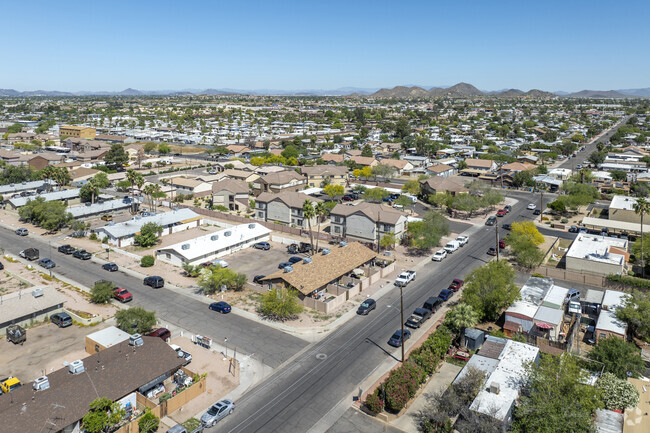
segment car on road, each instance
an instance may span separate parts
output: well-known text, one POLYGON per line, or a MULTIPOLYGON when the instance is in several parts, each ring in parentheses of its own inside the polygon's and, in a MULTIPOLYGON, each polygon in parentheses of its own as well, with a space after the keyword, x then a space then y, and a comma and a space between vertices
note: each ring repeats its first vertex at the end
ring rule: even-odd
POLYGON ((162 339, 163 341, 168 342, 171 338, 171 332, 166 328, 158 328, 147 334, 149 336, 158 337, 162 339))
POLYGON ((443 289, 440 293, 438 297, 444 301, 446 301, 452 297, 454 293, 454 291, 449 289, 443 289))
POLYGON ((460 248, 460 244, 459 242, 455 240, 451 240, 443 247, 445 251, 446 250, 448 254, 451 254, 460 248))
POLYGON ((39 265, 47 269, 51 269, 55 267, 56 265, 54 261, 53 261, 49 258, 43 258, 38 261, 38 263, 39 265))
POLYGON ((266 275, 256 275, 255 277, 254 275, 253 282, 255 283, 262 284, 261 280, 266 277, 264 276, 266 275))
POLYGON ((469 243, 469 237, 464 235, 456 237, 456 241, 459 243, 460 247, 462 247, 469 243))
POLYGON ((258 242, 253 245, 253 248, 257 249, 266 250, 270 250, 271 246, 270 247, 270 243, 266 242, 258 242))
POLYGON ((20 236, 27 236, 28 234, 28 230, 25 228, 17 228, 19 229, 15 230, 15 234, 19 235, 20 236))
POLYGON ((455 292, 457 291, 463 286, 464 282, 463 280, 459 279, 454 279, 447 289, 449 289, 453 290, 455 292))
POLYGON ((394 283, 394 285, 398 286, 399 287, 406 287, 410 282, 415 281, 416 275, 416 271, 409 270, 401 273, 396 279, 394 283))
POLYGON ((218 301, 220 302, 214 302, 209 305, 209 309, 215 311, 225 314, 229 313, 232 309, 230 305, 227 303, 223 301, 218 301))
POLYGON ((533 215, 540 215, 541 213, 542 212, 538 209, 536 209, 533 211, 533 215))
POLYGON ((502 228, 506 230, 511 230, 511 224, 507 223, 506 223, 502 225, 502 228))
POLYGON ((531 203, 527 205, 527 209, 529 210, 532 210, 536 209, 536 205, 532 203, 531 203))
POLYGON ((4 265, 0 262, 0 270, 3 270, 4 269, 4 265))
POLYGON ((374 310, 376 307, 376 301, 373 299, 369 298, 360 304, 360 305, 357 310, 357 314, 362 315, 368 315, 370 311, 374 310))
POLYGON ((508 212, 504 209, 499 209, 497 212, 496 216, 498 217, 502 217, 506 215, 507 213, 508 212))
POLYGON ((301 257, 297 256, 293 256, 289 258, 288 262, 292 263, 290 264, 295 264, 300 262, 304 259, 301 257))
POLYGON ((497 251, 495 247, 490 247, 487 252, 488 255, 495 256, 497 255, 497 251))
POLYGON ((278 265, 278 269, 283 269, 288 266, 292 266, 294 264, 290 262, 283 262, 278 265))
POLYGON ((429 309, 432 313, 436 312, 443 303, 443 300, 439 297, 435 296, 437 297, 431 297, 427 299, 424 303, 422 308, 429 309))
POLYGON ((164 280, 162 277, 158 276, 149 276, 144 278, 143 283, 145 285, 147 285, 155 289, 164 287, 164 280))
POLYGON ((113 217, 112 215, 104 214, 106 215, 102 215, 100 219, 103 221, 113 221, 113 217))
POLYGON ((504 210, 508 213, 510 213, 512 210, 512 206, 510 205, 506 205, 504 208, 504 210))
POLYGON ((200 420, 203 427, 209 428, 215 425, 219 421, 228 415, 232 413, 235 409, 235 404, 232 400, 228 399, 224 399, 216 403, 209 408, 207 412, 202 415, 200 420))
POLYGON ((388 342, 389 345, 396 347, 401 347, 402 343, 409 339, 411 337, 411 333, 408 329, 404 329, 404 337, 402 340, 402 330, 400 329, 395 332, 391 337, 388 342))
POLYGON ((72 325, 73 323, 71 316, 64 312, 62 312, 51 315, 50 318, 51 323, 61 328, 67 327, 72 325))
POLYGON ((39 259, 39 250, 35 248, 27 248, 27 249, 20 251, 19 256, 23 258, 27 259, 31 261, 39 259))
POLYGON ((447 257, 447 251, 443 249, 439 250, 432 256, 432 261, 436 261, 440 262, 441 261, 445 258, 447 257))
POLYGON ((576 167, 577 171, 578 170, 582 169, 582 164, 577 164, 576 167))
POLYGON ((568 229, 568 232, 573 233, 578 233, 579 229, 577 226, 573 225, 568 229))
POLYGON ((112 262, 110 262, 102 265, 102 269, 112 272, 118 271, 119 268, 118 265, 112 262))
POLYGON ((76 258, 83 260, 88 260, 91 258, 91 254, 89 253, 84 249, 79 249, 81 250, 77 250, 73 253, 73 257, 76 258))
POLYGON ((125 288, 121 288, 117 287, 119 288, 115 288, 113 292, 113 296, 122 303, 130 302, 133 298, 132 294, 126 289, 125 288))
POLYGON ((58 252, 68 255, 69 255, 75 252, 76 250, 77 249, 68 244, 66 244, 58 247, 58 252))
POLYGON ((500 249, 504 249, 506 246, 507 245, 505 240, 501 239, 503 240, 499 240, 499 247, 500 249))
POLYGON ((497 217, 493 215, 489 217, 488 218, 485 223, 486 226, 493 226, 495 225, 497 220, 496 218, 497 217))

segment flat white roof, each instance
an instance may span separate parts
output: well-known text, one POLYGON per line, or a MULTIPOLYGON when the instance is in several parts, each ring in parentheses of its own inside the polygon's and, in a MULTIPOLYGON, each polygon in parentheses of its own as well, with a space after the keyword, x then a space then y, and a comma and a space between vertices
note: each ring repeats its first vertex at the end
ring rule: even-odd
POLYGON ((142 226, 147 223, 152 222, 163 226, 163 228, 172 225, 181 223, 185 221, 201 217, 192 210, 186 208, 182 208, 177 210, 172 211, 147 217, 135 217, 132 219, 118 224, 104 226, 97 229, 102 231, 117 239, 134 235, 139 232, 142 226))
POLYGON ((0 323, 8 322, 22 317, 40 313, 49 308, 66 302, 67 298, 61 294, 53 287, 47 286, 43 287, 32 287, 0 296, 0 323), (42 289, 43 296, 33 297, 32 292, 36 289, 42 289))
POLYGON ((521 289, 520 294, 521 300, 529 302, 539 306, 546 295, 553 285, 553 280, 549 278, 530 277, 521 289))
POLYGON ((519 300, 514 302, 510 306, 506 311, 506 314, 510 313, 513 314, 519 314, 532 319, 535 315, 539 306, 528 301, 519 300))
POLYGON ((624 260, 624 255, 609 252, 609 247, 615 247, 626 251, 628 242, 627 240, 598 235, 594 235, 585 233, 579 233, 567 252, 567 257, 600 262, 609 264, 622 265, 624 260))
POLYGON ((69 189, 47 193, 40 194, 35 196, 25 197, 19 197, 8 200, 10 204, 14 207, 21 207, 26 205, 28 201, 41 197, 47 202, 52 201, 67 200, 79 197, 80 189, 76 188, 77 189, 69 189))
POLYGON ((625 299, 628 295, 623 292, 618 291, 614 290, 606 290, 602 299, 602 308, 607 309, 614 309, 618 307, 622 307, 625 299))
POLYGON ((127 202, 119 199, 109 200, 102 203, 94 203, 90 205, 82 205, 68 208, 68 212, 70 212, 74 218, 80 218, 100 213, 131 208, 131 202, 130 198, 127 202))
POLYGON ((602 309, 599 315, 596 325, 596 330, 603 330, 615 333, 622 335, 626 335, 627 326, 626 323, 618 319, 615 314, 615 311, 611 310, 606 310, 602 309))
POLYGON ((87 337, 104 347, 107 348, 120 343, 129 339, 131 335, 127 333, 114 326, 110 326, 102 330, 87 335, 87 337))
POLYGON ((469 369, 472 368, 485 372, 486 377, 488 376, 495 370, 499 363, 498 359, 482 356, 478 354, 474 354, 469 360, 458 375, 457 375, 452 384, 455 384, 462 380, 468 373, 469 369))
POLYGON ((630 210, 634 210, 634 204, 636 204, 637 200, 635 197, 631 197, 619 195, 615 195, 612 199, 609 208, 612 209, 630 210))
POLYGON ((470 410, 488 415, 502 421, 506 420, 519 394, 520 388, 526 376, 526 363, 535 361, 539 355, 539 348, 511 340, 507 340, 506 345, 499 358, 499 364, 493 372, 486 378, 485 385, 470 406, 470 410), (498 395, 490 392, 489 387, 493 384, 498 384, 500 388, 498 395))
MULTIPOLYGON (((603 227, 614 230, 627 232, 632 233, 640 233, 640 223, 627 222, 608 219, 604 219, 591 217, 584 217, 582 221, 582 225, 595 227, 604 228, 603 227)), ((644 234, 650 232, 650 224, 645 224, 644 222, 643 227, 644 234)))
POLYGON ((190 261, 199 257, 214 253, 220 250, 270 234, 271 230, 258 223, 250 223, 235 226, 172 245, 158 250, 160 252, 170 251, 190 261))
POLYGON ((563 316, 563 311, 561 310, 545 306, 540 306, 537 311, 534 317, 535 321, 540 321, 551 324, 558 325, 562 322, 563 316))
POLYGON ((569 289, 559 286, 553 285, 546 295, 543 299, 543 303, 554 304, 552 305, 562 306, 566 298, 569 289))
POLYGON ((53 185, 57 185, 57 183, 53 181, 47 180, 38 180, 40 181, 35 181, 20 183, 4 185, 0 186, 0 194, 5 194, 36 189, 40 187, 48 184, 53 185))

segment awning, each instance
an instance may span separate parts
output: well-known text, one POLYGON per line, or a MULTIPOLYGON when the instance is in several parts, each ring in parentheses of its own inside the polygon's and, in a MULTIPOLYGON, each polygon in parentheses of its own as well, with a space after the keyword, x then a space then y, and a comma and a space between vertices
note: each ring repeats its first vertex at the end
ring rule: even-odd
POLYGON ((553 328, 553 326, 546 323, 540 322, 536 322, 535 324, 538 328, 542 329, 546 329, 549 330, 553 328))

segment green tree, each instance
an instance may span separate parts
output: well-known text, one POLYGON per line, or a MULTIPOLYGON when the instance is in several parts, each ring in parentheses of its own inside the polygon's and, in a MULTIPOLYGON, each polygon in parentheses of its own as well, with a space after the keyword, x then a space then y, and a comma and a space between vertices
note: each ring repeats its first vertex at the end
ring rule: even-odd
POLYGON ((158 429, 160 423, 160 419, 153 414, 149 408, 146 408, 144 414, 138 420, 138 425, 140 433, 155 433, 158 429))
POLYGON ((245 274, 238 274, 232 270, 227 268, 223 268, 219 266, 211 266, 202 269, 199 274, 198 286, 206 293, 210 294, 214 293, 223 287, 237 291, 242 290, 247 281, 247 278, 245 274))
POLYGON ((104 396, 96 399, 90 403, 90 410, 82 419, 83 430, 89 433, 101 433, 109 431, 121 421, 126 415, 126 413, 119 403, 114 402, 104 396))
POLYGON ((141 258, 140 265, 142 267, 150 267, 154 265, 155 263, 155 257, 152 255, 146 255, 141 258))
POLYGON ((156 143, 152 142, 148 142, 144 144, 143 148, 144 152, 149 153, 150 153, 155 150, 157 146, 156 143))
POLYGON ((513 177, 513 186, 518 187, 527 186, 532 188, 535 184, 531 171, 527 170, 523 170, 525 171, 520 171, 516 173, 513 177))
POLYGON ((122 167, 129 162, 129 157, 123 146, 120 144, 116 143, 112 144, 110 149, 104 157, 104 163, 108 166, 122 167))
POLYGON ((627 179, 627 173, 624 171, 619 169, 615 169, 610 171, 611 178, 615 181, 626 181, 627 179))
POLYGON ((281 153, 282 156, 287 159, 293 158, 297 158, 296 159, 300 156, 300 152, 298 148, 294 145, 288 145, 281 153))
POLYGON ((28 200, 26 205, 22 207, 18 210, 18 214, 21 220, 28 221, 33 223, 49 231, 55 231, 73 222, 73 216, 67 211, 65 202, 55 201, 46 202, 43 197, 38 197, 33 200, 28 200))
POLYGON ((135 242, 140 246, 146 248, 155 245, 159 238, 159 237, 163 230, 162 226, 153 222, 148 222, 143 225, 140 230, 139 234, 136 234, 134 237, 135 242))
POLYGON ((131 333, 136 333, 145 334, 151 331, 151 330, 156 323, 156 316, 155 312, 151 312, 139 307, 132 307, 128 309, 119 310, 115 316, 117 327, 126 332, 131 333))
POLYGON ((633 377, 638 377, 645 370, 645 364, 640 354, 640 350, 633 344, 627 342, 623 339, 616 337, 609 337, 607 338, 601 338, 588 355, 590 359, 603 363, 604 367, 604 371, 609 372, 621 379, 626 379, 629 375, 633 377))
POLYGON ((524 387, 518 404, 515 409, 512 431, 518 433, 542 432, 547 433, 561 433, 590 432, 594 431, 594 411, 602 406, 598 391, 588 383, 588 373, 581 367, 573 356, 567 354, 557 357, 542 353, 539 364, 532 363, 527 366, 527 381, 524 387))
POLYGON ((84 202, 88 202, 95 203, 95 198, 100 192, 100 188, 94 180, 94 178, 91 178, 81 187, 79 195, 80 195, 80 199, 84 202))
POLYGON ((169 145, 162 143, 158 145, 158 153, 164 155, 170 153, 171 149, 169 145))
POLYGON ((366 157, 373 157, 374 155, 372 149, 369 144, 365 144, 362 150, 361 156, 366 157))
POLYGON ((641 245, 640 252, 641 250, 640 263, 642 271, 642 278, 645 278, 645 266, 644 257, 643 240, 644 236, 643 227, 643 223, 644 215, 650 212, 650 203, 644 198, 642 197, 637 199, 636 203, 634 203, 633 208, 636 214, 640 215, 640 221, 641 245))
POLYGON ((389 192, 383 188, 367 188, 363 194, 363 199, 367 201, 378 203, 389 196, 389 192))
POLYGON ((519 288, 514 284, 515 276, 515 272, 510 264, 503 260, 501 261, 492 261, 485 265, 476 269, 472 270, 466 278, 465 288, 463 294, 463 299, 467 304, 471 305, 478 315, 480 320, 488 320, 493 321, 498 318, 502 310, 519 298, 519 288))
POLYGON ((395 127, 395 134, 398 138, 403 139, 411 134, 411 127, 410 127, 408 119, 406 117, 402 117, 396 122, 395 127))
POLYGON ((426 251, 433 247, 438 246, 442 237, 448 235, 450 232, 448 220, 439 212, 429 211, 421 221, 415 221, 407 224, 407 234, 410 247, 422 251, 426 251))
POLYGON ((112 299, 113 295, 113 291, 115 286, 112 282, 108 281, 97 281, 91 289, 90 296, 91 302, 99 304, 103 304, 108 303, 112 299))
POLYGON ((623 306, 616 310, 616 317, 627 323, 633 333, 639 338, 650 343, 650 293, 636 290, 624 298, 623 306))
POLYGON ((131 186, 132 198, 134 204, 135 202, 135 187, 137 186, 139 191, 141 189, 145 182, 142 174, 132 169, 127 170, 127 180, 131 186))
POLYGON ((128 191, 131 185, 129 181, 127 180, 121 180, 123 181, 118 181, 116 185, 117 190, 124 192, 128 191))
POLYGON ((384 249, 388 250, 392 249, 395 245, 396 241, 396 237, 394 232, 387 232, 382 236, 379 242, 379 246, 384 249))
POLYGON ((307 199, 303 202, 302 210, 303 214, 303 218, 307 220, 310 237, 310 241, 311 249, 310 253, 313 254, 315 253, 314 248, 313 232, 311 224, 311 221, 316 215, 313 203, 311 200, 307 199))
POLYGON ((7 132, 11 134, 18 133, 22 131, 23 125, 19 123, 14 123, 7 128, 7 132))
POLYGON ((316 251, 319 251, 320 232, 321 223, 324 218, 331 212, 323 202, 320 201, 315 203, 314 210, 318 225, 317 229, 318 237, 316 243, 316 251))
POLYGON ((448 311, 445 317, 444 324, 446 326, 454 333, 455 333, 461 336, 465 328, 470 328, 476 325, 479 321, 478 315, 472 306, 466 303, 461 302, 456 306, 448 311))
POLYGON ((106 173, 102 172, 99 172, 93 176, 93 182, 100 188, 105 188, 109 186, 110 182, 106 173))
POLYGON ((373 176, 377 177, 382 178, 387 181, 396 175, 396 168, 392 166, 383 164, 378 164, 372 168, 373 176))
POLYGON ((203 268, 199 265, 192 265, 189 263, 183 263, 182 267, 184 271, 187 276, 195 278, 199 276, 201 271, 203 268))
POLYGON ((623 410, 636 407, 639 402, 639 393, 636 387, 631 383, 625 380, 618 378, 613 373, 605 372, 596 383, 596 387, 601 391, 601 397, 606 409, 613 410, 623 410))
POLYGON ((345 190, 343 186, 341 185, 329 184, 323 188, 323 192, 327 195, 329 196, 330 200, 333 200, 343 195, 345 190))
POLYGON ((407 180, 402 188, 402 191, 409 194, 414 196, 418 196, 421 192, 421 188, 419 180, 407 180))
POLYGON ((304 308, 299 304, 297 294, 295 290, 290 290, 285 287, 281 288, 274 288, 262 294, 258 308, 259 314, 268 319, 281 322, 297 318, 298 315, 304 308))
POLYGON ((35 180, 36 174, 29 165, 21 166, 5 165, 0 176, 0 184, 4 185, 11 184, 19 184, 23 182, 27 182, 35 180))

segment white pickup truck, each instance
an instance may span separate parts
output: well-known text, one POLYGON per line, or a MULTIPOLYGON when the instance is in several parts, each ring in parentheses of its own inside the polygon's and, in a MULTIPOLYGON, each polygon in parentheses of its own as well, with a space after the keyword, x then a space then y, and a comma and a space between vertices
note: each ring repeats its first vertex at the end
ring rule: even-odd
POLYGON ((403 287, 407 286, 410 282, 415 280, 416 275, 416 271, 412 271, 408 271, 402 272, 397 278, 394 283, 394 285, 403 287))

